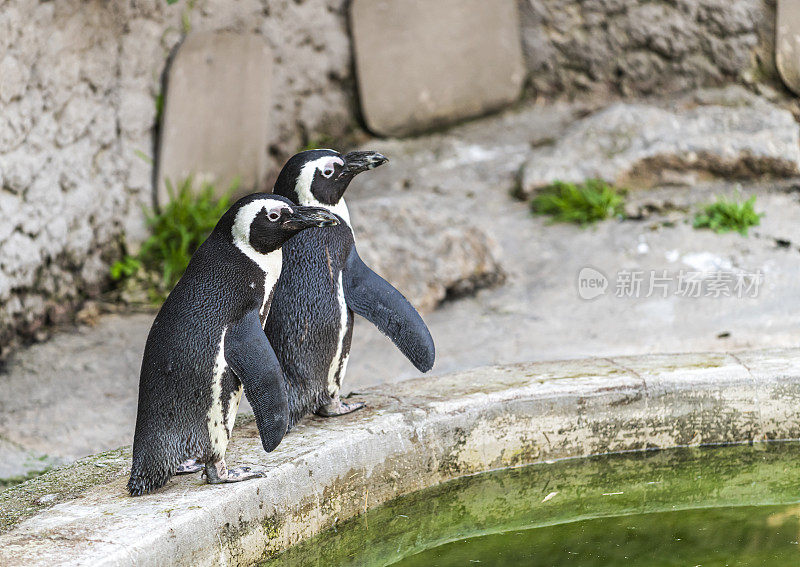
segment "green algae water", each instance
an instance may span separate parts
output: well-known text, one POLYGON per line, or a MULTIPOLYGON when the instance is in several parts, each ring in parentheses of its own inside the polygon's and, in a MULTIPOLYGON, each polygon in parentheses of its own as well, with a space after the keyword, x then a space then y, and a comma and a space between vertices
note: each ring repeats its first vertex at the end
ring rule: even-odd
POLYGON ((800 443, 791 442, 618 454, 545 463, 467 477, 403 497, 348 520, 273 559, 264 565, 384 566, 417 567, 533 565, 550 566, 784 566, 800 565, 800 443))

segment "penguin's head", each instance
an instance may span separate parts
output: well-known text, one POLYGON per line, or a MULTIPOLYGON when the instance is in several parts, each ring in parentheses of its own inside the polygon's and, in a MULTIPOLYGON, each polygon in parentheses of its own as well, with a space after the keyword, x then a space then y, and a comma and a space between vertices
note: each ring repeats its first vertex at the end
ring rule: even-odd
POLYGON ((282 170, 275 184, 274 193, 288 198, 294 202, 303 205, 334 206, 338 204, 353 178, 358 174, 386 163, 388 159, 380 153, 371 151, 355 151, 342 155, 331 149, 320 149, 301 152, 291 157, 282 170))
POLYGON ((307 228, 333 226, 339 223, 337 217, 325 209, 319 207, 296 205, 284 197, 263 193, 256 193, 240 199, 225 213, 215 229, 227 233, 228 237, 236 247, 245 252, 254 251, 259 254, 268 254, 280 248, 292 236, 307 228))

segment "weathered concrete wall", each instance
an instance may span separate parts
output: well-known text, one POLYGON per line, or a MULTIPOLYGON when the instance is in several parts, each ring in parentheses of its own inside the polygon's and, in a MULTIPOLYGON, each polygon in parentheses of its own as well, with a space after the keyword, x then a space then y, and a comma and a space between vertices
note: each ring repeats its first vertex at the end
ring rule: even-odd
POLYGON ((0 311, 0 352, 16 332, 34 336, 42 325, 67 315, 71 303, 99 291, 121 234, 134 241, 144 237, 142 206, 151 206, 153 148, 162 75, 170 52, 189 30, 226 30, 255 32, 264 35, 275 56, 271 139, 268 151, 274 166, 322 129, 333 133, 347 126, 353 114, 349 42, 346 30, 345 0, 296 2, 289 0, 213 0, 181 1, 169 7, 165 0, 126 1, 60 1, 0 0, 0 311))
POLYGON ((230 485, 207 485, 196 475, 176 477, 161 491, 135 499, 124 495, 131 452, 127 449, 100 454, 0 493, 0 563, 4 565, 250 565, 320 531, 399 496, 460 476, 497 468, 616 451, 796 438, 800 437, 800 423, 794 402, 800 392, 800 351, 796 349, 728 354, 693 354, 577 360, 485 368, 434 378, 423 378, 375 389, 363 395, 368 408, 336 420, 308 417, 269 455, 264 454, 254 423, 240 424, 228 451, 227 462, 266 470, 266 478, 230 485))
POLYGON ((520 0, 523 46, 526 56, 531 89, 534 94, 555 95, 592 92, 602 94, 655 94, 752 78, 754 67, 758 67, 757 75, 774 73, 774 63, 769 45, 773 42, 775 0, 583 0, 578 2, 559 0, 520 0))
MULTIPOLYGON (((347 0, 183 0, 169 7, 165 0, 62 0, 42 3, 31 0, 0 0, 0 354, 16 335, 35 337, 47 323, 66 318, 77 301, 99 293, 123 235, 132 243, 145 237, 141 208, 151 205, 153 153, 161 79, 170 52, 189 31, 212 30, 248 31, 263 35, 274 54, 273 101, 270 123, 273 130, 267 151, 273 167, 308 140, 342 131, 355 121, 355 92, 347 18, 347 0)), ((531 95, 571 95, 582 92, 640 94, 741 79, 753 68, 755 48, 771 34, 774 5, 768 0, 681 0, 646 2, 635 0, 520 0, 523 44, 526 51, 531 95)))

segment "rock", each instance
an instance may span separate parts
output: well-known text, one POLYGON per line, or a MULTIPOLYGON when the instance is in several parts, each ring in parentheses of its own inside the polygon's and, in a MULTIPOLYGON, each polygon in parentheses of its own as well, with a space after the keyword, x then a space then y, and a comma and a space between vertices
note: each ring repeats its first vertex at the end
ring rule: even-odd
POLYGON ((262 37, 252 34, 203 32, 190 35, 178 50, 169 72, 157 174, 160 203, 167 203, 166 181, 176 187, 189 176, 215 184, 221 196, 237 178, 244 190, 253 191, 263 185, 267 171, 267 146, 270 138, 269 121, 272 86, 272 53, 262 37))
POLYGON ((448 297, 461 296, 502 282, 505 276, 500 264, 500 249, 494 238, 470 221, 466 214, 453 212, 434 197, 424 197, 412 195, 398 195, 364 200, 350 204, 359 253, 366 264, 399 289, 414 306, 424 312, 429 312, 448 297))
POLYGON ((380 135, 403 136, 487 112, 513 102, 518 96, 525 76, 515 0, 497 0, 490 2, 479 0, 354 0, 351 10, 351 24, 362 111, 369 128, 380 135))
POLYGON ((682 104, 667 108, 638 103, 617 103, 574 124, 555 145, 536 150, 523 168, 522 191, 526 195, 555 181, 580 182, 590 178, 600 178, 612 183, 635 188, 680 182, 692 183, 698 177, 687 173, 735 178, 754 178, 765 175, 790 176, 797 173, 800 156, 800 134, 791 113, 755 96, 734 89, 715 93, 701 93, 682 104), (716 104, 700 104, 704 99, 716 104))

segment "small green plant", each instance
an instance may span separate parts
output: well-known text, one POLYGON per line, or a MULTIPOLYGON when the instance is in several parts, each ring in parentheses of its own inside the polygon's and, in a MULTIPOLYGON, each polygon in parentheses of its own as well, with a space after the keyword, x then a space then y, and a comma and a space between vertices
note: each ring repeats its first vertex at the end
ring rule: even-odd
POLYGON ((756 213, 754 208, 756 197, 755 195, 743 202, 739 202, 718 197, 716 202, 704 206, 703 210, 696 214, 693 221, 694 228, 708 228, 718 233, 725 233, 733 231, 739 232, 742 236, 747 236, 750 227, 759 225, 762 214, 756 213))
POLYGON ((123 259, 115 262, 110 268, 110 274, 113 281, 118 281, 124 278, 129 278, 134 276, 142 267, 142 263, 136 258, 127 254, 123 259))
POLYGON ((336 140, 331 136, 327 134, 322 134, 317 137, 312 139, 309 139, 307 143, 298 150, 301 151, 314 150, 316 149, 333 148, 336 144, 336 140))
POLYGON ((156 302, 163 300, 184 272, 193 253, 208 236, 224 212, 229 208, 232 196, 238 185, 238 180, 220 199, 216 198, 215 187, 205 183, 198 192, 193 190, 193 180, 189 178, 180 183, 176 192, 171 182, 166 182, 169 201, 162 211, 146 213, 150 236, 145 240, 136 256, 127 255, 110 267, 111 279, 124 283, 131 280, 147 287, 150 300, 156 302))
POLYGON ((581 184, 568 183, 555 181, 549 186, 541 190, 531 201, 531 209, 536 214, 549 215, 557 222, 569 222, 579 224, 583 226, 614 216, 622 216, 624 200, 622 190, 618 189, 599 179, 590 179, 581 184))

